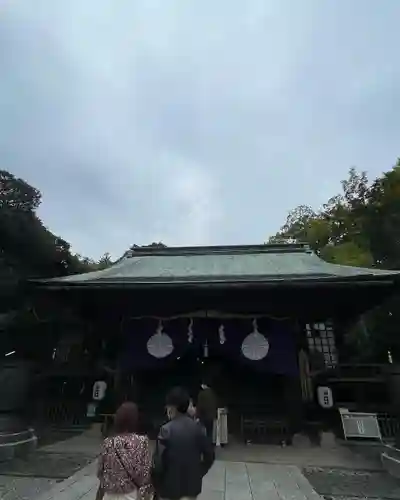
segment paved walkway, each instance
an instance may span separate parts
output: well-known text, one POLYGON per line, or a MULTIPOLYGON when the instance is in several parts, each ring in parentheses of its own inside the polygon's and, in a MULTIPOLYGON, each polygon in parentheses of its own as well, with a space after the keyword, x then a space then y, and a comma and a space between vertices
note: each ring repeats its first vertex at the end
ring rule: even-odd
MULTIPOLYGON (((232 462, 216 461, 214 465, 204 480, 203 492, 199 500, 263 500, 267 498, 271 500, 321 500, 297 466, 260 464, 256 463, 232 462)), ((64 481, 34 500, 94 500, 98 484, 95 474, 95 462, 64 481)))
POLYGON ((365 470, 381 468, 379 452, 379 448, 376 448, 375 456, 366 456, 361 454, 363 447, 352 451, 348 448, 339 444, 329 447, 313 447, 306 443, 295 446, 282 448, 281 446, 251 444, 247 445, 231 443, 228 447, 217 450, 217 456, 219 460, 232 462, 242 461, 248 463, 260 463, 284 465, 295 465, 301 468, 307 466, 337 468, 353 470, 365 470))
MULTIPOLYGON (((312 447, 298 440, 296 446, 283 448, 275 446, 253 445, 245 445, 233 442, 226 448, 217 450, 217 460, 204 482, 204 492, 199 500, 298 500, 321 500, 302 473, 303 469, 320 493, 333 489, 339 491, 337 486, 343 482, 342 474, 348 470, 346 477, 349 484, 342 491, 370 491, 371 480, 364 481, 362 485, 354 484, 353 474, 359 475, 357 471, 379 471, 381 467, 380 462, 368 456, 363 456, 335 443, 319 448, 312 447), (321 487, 321 480, 325 485, 327 475, 335 484, 328 490, 321 487), (316 466, 322 470, 308 469, 316 466)), ((30 460, 39 460, 37 464, 29 462, 22 472, 18 468, 0 476, 0 500, 94 500, 98 484, 95 474, 96 465, 94 461, 99 451, 101 440, 99 430, 94 427, 81 435, 43 447, 30 460), (87 464, 89 460, 93 462, 64 481, 58 482, 62 477, 67 477, 68 469, 77 470, 76 465, 87 464), (60 465, 61 469, 57 476, 57 469, 60 465)), ((375 491, 387 491, 379 483, 375 491)), ((342 497, 357 496, 343 494, 342 497)), ((391 496, 386 498, 400 498, 391 496)))
POLYGON ((48 445, 41 447, 40 450, 44 452, 70 454, 81 454, 96 457, 99 453, 102 440, 100 433, 96 427, 74 437, 48 445))

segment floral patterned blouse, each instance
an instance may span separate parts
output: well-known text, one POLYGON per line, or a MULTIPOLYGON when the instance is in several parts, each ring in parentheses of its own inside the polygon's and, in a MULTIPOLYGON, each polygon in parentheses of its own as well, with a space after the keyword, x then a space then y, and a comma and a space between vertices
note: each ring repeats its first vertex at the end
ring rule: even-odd
POLYGON ((149 448, 149 441, 147 437, 135 434, 125 434, 112 437, 106 438, 103 443, 101 452, 98 463, 98 477, 103 491, 107 493, 118 494, 122 494, 131 493, 138 488, 142 498, 150 486, 151 460, 149 448))

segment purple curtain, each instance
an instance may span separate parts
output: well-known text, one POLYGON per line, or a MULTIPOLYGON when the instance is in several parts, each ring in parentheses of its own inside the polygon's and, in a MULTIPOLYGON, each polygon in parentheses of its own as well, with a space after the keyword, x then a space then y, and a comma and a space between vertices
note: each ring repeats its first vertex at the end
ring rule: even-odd
POLYGON ((204 345, 207 341, 209 357, 219 356, 223 358, 225 356, 254 369, 284 375, 295 376, 298 372, 295 337, 295 330, 289 321, 276 321, 265 318, 257 319, 259 332, 266 337, 269 343, 269 351, 266 357, 261 360, 255 361, 247 359, 243 354, 241 349, 242 343, 246 336, 253 332, 252 319, 193 319, 193 343, 188 342, 188 329, 190 320, 185 318, 163 322, 163 331, 171 337, 174 347, 173 352, 166 358, 158 359, 148 353, 147 342, 152 335, 156 333, 158 321, 150 319, 142 320, 133 320, 127 323, 124 329, 125 347, 122 356, 123 366, 128 370, 149 369, 168 366, 176 361, 178 357, 190 355, 194 358, 204 356, 204 345), (222 344, 219 334, 219 328, 223 323, 225 340, 222 344))

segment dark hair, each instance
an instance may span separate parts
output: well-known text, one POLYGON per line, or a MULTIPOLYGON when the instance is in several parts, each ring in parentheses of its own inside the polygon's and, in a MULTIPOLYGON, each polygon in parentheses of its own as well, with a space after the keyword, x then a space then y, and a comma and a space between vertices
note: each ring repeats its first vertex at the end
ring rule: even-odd
POLYGON ((186 390, 180 387, 175 387, 169 391, 166 397, 166 405, 174 407, 180 413, 185 414, 187 411, 190 403, 190 399, 189 395, 186 390))
POLYGON ((114 422, 114 430, 116 434, 132 433, 137 431, 138 423, 138 409, 136 404, 132 402, 125 402, 120 406, 116 412, 114 422))

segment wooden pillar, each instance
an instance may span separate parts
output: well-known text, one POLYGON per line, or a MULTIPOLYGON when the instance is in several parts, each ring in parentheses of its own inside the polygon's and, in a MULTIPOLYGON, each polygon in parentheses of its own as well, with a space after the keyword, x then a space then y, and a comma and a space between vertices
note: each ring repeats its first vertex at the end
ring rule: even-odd
POLYGON ((299 376, 286 376, 284 383, 284 395, 286 411, 286 419, 288 427, 289 436, 293 437, 293 435, 301 431, 303 424, 303 405, 301 393, 301 386, 299 376))

